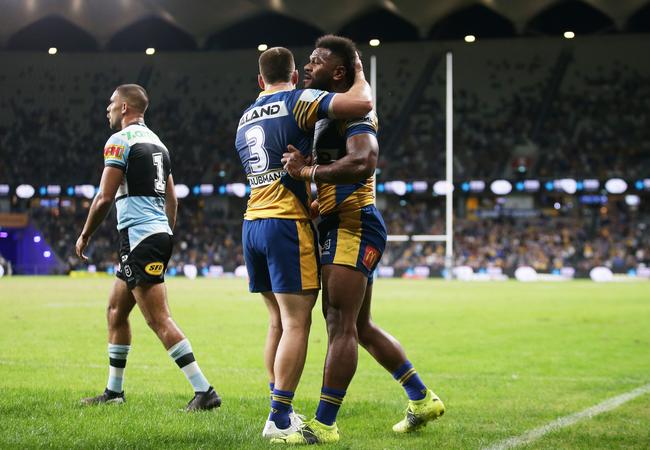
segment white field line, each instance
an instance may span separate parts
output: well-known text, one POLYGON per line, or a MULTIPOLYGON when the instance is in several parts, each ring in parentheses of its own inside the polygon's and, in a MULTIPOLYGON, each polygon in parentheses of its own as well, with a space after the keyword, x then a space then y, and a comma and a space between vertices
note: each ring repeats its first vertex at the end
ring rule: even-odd
POLYGON ((485 450, 504 450, 530 443, 540 438, 549 433, 572 425, 578 422, 586 419, 590 419, 600 414, 613 410, 634 399, 650 392, 650 383, 615 397, 606 400, 596 405, 579 412, 566 416, 560 418, 540 427, 528 431, 521 435, 509 438, 485 448, 485 450))

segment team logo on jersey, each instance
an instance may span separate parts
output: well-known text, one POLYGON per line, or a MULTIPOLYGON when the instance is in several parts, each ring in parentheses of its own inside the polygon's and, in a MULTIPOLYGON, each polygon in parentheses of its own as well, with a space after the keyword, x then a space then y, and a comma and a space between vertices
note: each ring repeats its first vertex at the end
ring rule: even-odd
POLYGON ((374 266, 375 266, 379 259, 380 255, 379 251, 373 247, 368 245, 365 250, 364 257, 363 255, 362 261, 363 265, 369 270, 373 270, 374 266))
POLYGON ((104 148, 104 160, 113 159, 122 159, 124 153, 125 147, 124 145, 111 144, 104 148))
POLYGON ((150 275, 154 276, 158 276, 161 275, 164 269, 164 266, 162 262, 152 262, 154 263, 150 263, 145 266, 145 272, 150 275))
POLYGON ((288 115, 288 111, 284 102, 280 101, 258 106, 250 109, 244 113, 239 122, 238 129, 242 127, 262 120, 282 117, 288 115))

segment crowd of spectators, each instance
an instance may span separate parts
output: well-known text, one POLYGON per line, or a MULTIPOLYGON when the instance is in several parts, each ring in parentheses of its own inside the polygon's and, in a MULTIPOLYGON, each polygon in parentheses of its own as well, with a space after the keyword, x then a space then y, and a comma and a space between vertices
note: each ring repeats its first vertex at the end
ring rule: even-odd
MULTIPOLYGON (((471 266, 475 272, 498 268, 510 276, 519 266, 531 266, 539 272, 549 273, 567 267, 575 269, 578 274, 585 275, 594 266, 607 266, 618 274, 637 269, 642 263, 650 267, 650 220, 638 213, 611 208, 605 213, 596 211, 589 214, 579 212, 566 216, 544 215, 526 218, 478 218, 470 214, 467 218, 456 219, 454 225, 454 266, 471 266)), ((193 200, 181 202, 175 235, 175 249, 169 267, 181 273, 185 264, 192 264, 201 270, 209 270, 210 266, 221 266, 225 272, 234 272, 237 267, 244 264, 241 243, 241 223, 244 204, 228 208, 205 204, 205 200, 193 200)), ((74 244, 85 219, 87 202, 79 201, 67 209, 35 208, 31 216, 63 264, 63 271, 87 269, 85 265, 74 255, 74 244)), ((432 208, 425 202, 414 202, 403 206, 386 208, 383 212, 387 228, 392 235, 415 234, 444 234, 444 218, 440 216, 440 210, 432 208)), ((445 244, 436 242, 389 242, 381 264, 393 267, 398 274, 418 266, 428 266, 434 274, 439 274, 445 266, 445 244)), ((111 270, 118 261, 118 235, 115 229, 115 218, 112 214, 93 238, 87 252, 91 264, 101 271, 111 270)))
POLYGON ((541 176, 553 177, 557 174, 570 174, 576 177, 608 178, 613 177, 647 177, 650 173, 650 129, 647 125, 650 108, 650 73, 644 73, 619 61, 613 61, 609 66, 599 66, 593 71, 584 71, 577 68, 553 100, 550 112, 544 121, 538 138, 542 156, 538 164, 538 171, 541 176))

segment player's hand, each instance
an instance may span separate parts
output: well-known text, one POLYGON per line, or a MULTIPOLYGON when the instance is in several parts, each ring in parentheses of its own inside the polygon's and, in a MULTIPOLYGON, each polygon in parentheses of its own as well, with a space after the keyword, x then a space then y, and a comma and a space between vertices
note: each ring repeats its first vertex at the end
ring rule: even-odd
POLYGON ((89 237, 85 237, 82 233, 82 235, 80 235, 77 241, 75 246, 76 254, 82 261, 87 262, 88 262, 88 258, 84 253, 88 245, 89 241, 89 237))
POLYGON ((281 161, 290 176, 295 179, 305 181, 310 181, 310 176, 311 168, 309 164, 311 159, 312 158, 306 159, 297 148, 290 144, 287 147, 287 152, 284 153, 281 161))
POLYGON ((360 56, 358 52, 355 52, 355 60, 354 64, 355 72, 363 72, 363 65, 360 56))

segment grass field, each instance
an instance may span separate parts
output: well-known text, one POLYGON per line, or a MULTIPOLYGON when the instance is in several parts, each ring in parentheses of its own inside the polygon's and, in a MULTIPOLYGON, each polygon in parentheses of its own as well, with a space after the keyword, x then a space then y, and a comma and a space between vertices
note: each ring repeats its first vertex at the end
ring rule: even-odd
MULTIPOLYGON (((374 320, 399 338, 425 382, 436 391, 447 405, 447 415, 417 435, 395 437, 390 426, 401 418, 407 401, 400 386, 362 350, 358 369, 338 419, 342 439, 336 448, 365 449, 482 448, 581 410, 650 382, 650 283, 598 284, 580 281, 552 284, 486 283, 378 280, 375 289, 374 320)), ((111 279, 25 278, 16 277, 0 279, 0 448, 52 447, 61 448, 269 448, 260 435, 267 412, 268 385, 262 362, 262 348, 266 327, 266 312, 261 300, 247 292, 242 280, 201 280, 171 279, 168 283, 172 313, 191 341, 200 366, 223 397, 223 407, 215 412, 188 414, 179 411, 192 395, 188 384, 136 310, 132 320, 134 337, 125 375, 126 405, 84 408, 77 405, 81 397, 99 393, 105 386, 107 371, 104 310, 111 279)), ((542 437, 525 448, 650 448, 650 395, 644 395, 614 410, 542 437)), ((324 324, 316 306, 306 368, 294 403, 297 409, 311 417, 317 404, 326 339, 324 324)))

